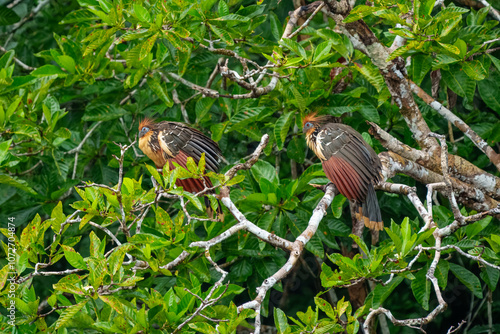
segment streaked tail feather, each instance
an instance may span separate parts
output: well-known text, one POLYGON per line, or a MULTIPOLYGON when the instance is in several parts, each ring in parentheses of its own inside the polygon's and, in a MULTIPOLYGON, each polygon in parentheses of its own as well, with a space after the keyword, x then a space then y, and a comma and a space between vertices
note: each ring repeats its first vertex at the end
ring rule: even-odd
MULTIPOLYGON (((220 200, 217 200, 218 206, 216 212, 217 210, 217 219, 221 222, 223 222, 225 217, 224 214, 222 207, 222 202, 221 204, 220 200)), ((212 218, 214 217, 214 213, 212 208, 210 204, 210 200, 206 196, 204 197, 206 209, 207 211, 207 215, 211 218, 212 218)))
POLYGON ((374 188, 372 184, 369 184, 367 193, 365 201, 359 208, 358 212, 356 214, 356 218, 361 221, 363 221, 365 226, 373 230, 383 230, 384 226, 382 219, 377 197, 374 188))

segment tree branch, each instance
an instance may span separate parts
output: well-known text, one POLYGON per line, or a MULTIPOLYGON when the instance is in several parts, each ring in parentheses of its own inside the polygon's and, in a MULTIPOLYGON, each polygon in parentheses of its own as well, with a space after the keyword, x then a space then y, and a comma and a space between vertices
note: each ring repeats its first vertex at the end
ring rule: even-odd
POLYGON ((463 132, 490 160, 497 168, 500 172, 500 154, 497 153, 474 131, 463 121, 440 103, 435 100, 417 85, 414 82, 410 81, 410 85, 413 92, 432 108, 463 132))

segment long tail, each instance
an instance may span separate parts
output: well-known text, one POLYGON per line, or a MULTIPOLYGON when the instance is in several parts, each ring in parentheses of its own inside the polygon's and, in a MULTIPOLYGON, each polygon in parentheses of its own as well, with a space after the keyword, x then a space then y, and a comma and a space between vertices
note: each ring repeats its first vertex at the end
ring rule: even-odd
POLYGON ((373 184, 369 183, 366 198, 364 203, 362 203, 356 216, 357 219, 364 221, 364 225, 369 228, 375 230, 383 230, 384 226, 382 219, 377 197, 374 189, 373 184))
MULTIPOLYGON (((218 206, 216 211, 217 213, 217 217, 220 222, 223 222, 224 220, 224 213, 222 209, 222 204, 219 199, 218 201, 217 199, 218 206)), ((205 204, 208 216, 210 217, 214 217, 213 210, 210 204, 210 200, 205 195, 204 200, 205 198, 205 204)))

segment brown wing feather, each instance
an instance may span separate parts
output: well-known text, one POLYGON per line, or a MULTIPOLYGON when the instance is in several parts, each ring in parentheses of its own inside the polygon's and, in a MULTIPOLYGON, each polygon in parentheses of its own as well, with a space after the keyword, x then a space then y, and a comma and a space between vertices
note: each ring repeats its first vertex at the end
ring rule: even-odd
POLYGON ((331 156, 331 158, 327 160, 322 162, 324 171, 327 176, 329 180, 333 182, 340 192, 350 200, 359 199, 362 194, 361 188, 362 186, 360 179, 356 171, 347 163, 340 158, 331 156))
POLYGON ((173 122, 163 122, 158 123, 159 131, 158 137, 160 146, 169 158, 175 157, 181 149, 186 155, 191 157, 198 163, 203 153, 205 153, 206 166, 208 170, 215 172, 219 171, 219 162, 222 154, 217 144, 212 140, 199 131, 195 129, 186 126, 181 123, 173 122))
POLYGON ((347 125, 330 123, 323 126, 318 133, 316 140, 316 150, 321 152, 323 160, 330 161, 328 165, 332 170, 331 181, 334 182, 339 178, 339 183, 344 183, 346 192, 354 199, 361 202, 365 201, 369 185, 373 182, 378 181, 380 168, 380 161, 375 153, 356 131, 347 125))

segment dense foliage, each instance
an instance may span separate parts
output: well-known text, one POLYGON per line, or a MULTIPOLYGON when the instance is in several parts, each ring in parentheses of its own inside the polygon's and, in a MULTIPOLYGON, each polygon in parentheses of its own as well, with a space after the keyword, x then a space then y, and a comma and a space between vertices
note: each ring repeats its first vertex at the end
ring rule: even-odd
MULTIPOLYGON (((306 148, 301 119, 310 111, 337 116, 360 132, 378 153, 387 150, 368 134, 367 120, 379 125, 410 148, 421 144, 403 116, 377 60, 361 51, 331 17, 319 11, 309 23, 306 15, 295 26, 304 28, 295 36, 286 35, 288 13, 296 10, 292 2, 225 0, 180 1, 104 0, 53 0, 0 2, 0 230, 3 234, 0 268, 1 330, 15 333, 144 333, 177 332, 228 333, 254 324, 254 318, 262 315, 264 324, 276 326, 279 332, 358 332, 370 310, 385 307, 398 319, 426 317, 438 304, 433 289, 440 288, 449 307, 428 325, 429 332, 443 332, 465 318, 470 334, 500 328, 496 313, 500 312, 499 277, 500 229, 498 219, 489 214, 445 237, 441 246, 453 245, 470 257, 459 254, 455 248, 444 249, 434 268, 438 287, 426 276, 436 257, 434 228, 423 230, 424 220, 407 196, 379 191, 379 200, 386 229, 377 236, 366 231, 361 235, 352 232, 348 201, 338 194, 291 272, 266 293, 258 308, 237 308, 258 296, 258 288, 286 264, 289 254, 243 229, 206 247, 193 247, 192 243, 214 239, 239 222, 227 209, 223 223, 207 218, 202 199, 173 186, 176 178, 205 175, 204 162, 188 164, 188 169, 158 172, 136 143, 138 122, 145 117, 186 122, 217 140, 226 160, 220 174, 208 174, 220 188, 230 187, 230 200, 250 222, 278 237, 293 241, 305 230, 326 189, 309 185, 328 183, 318 159, 306 148), (266 133, 270 139, 259 160, 233 177, 224 175, 231 167, 248 159, 266 133), (15 321, 6 316, 12 299, 16 305, 15 321), (189 253, 180 263, 171 263, 185 251, 189 253), (342 288, 356 284, 358 291, 342 288)), ((360 0, 343 20, 345 25, 363 19, 383 45, 390 47, 397 35, 407 40, 383 61, 405 57, 408 78, 449 108, 492 147, 500 142, 500 53, 496 53, 500 31, 488 7, 477 9, 449 1, 435 8, 435 1, 377 0, 368 5, 360 0)), ((431 131, 446 135, 450 151, 498 178, 499 171, 472 141, 418 97, 414 99, 431 131)), ((437 195, 431 210, 437 227, 442 228, 457 220, 445 195, 437 195)), ((400 173, 387 181, 417 187, 417 194, 424 203, 426 186, 400 173)), ((379 321, 394 334, 410 330, 379 321)), ((478 213, 472 207, 459 206, 464 217, 478 213)))

